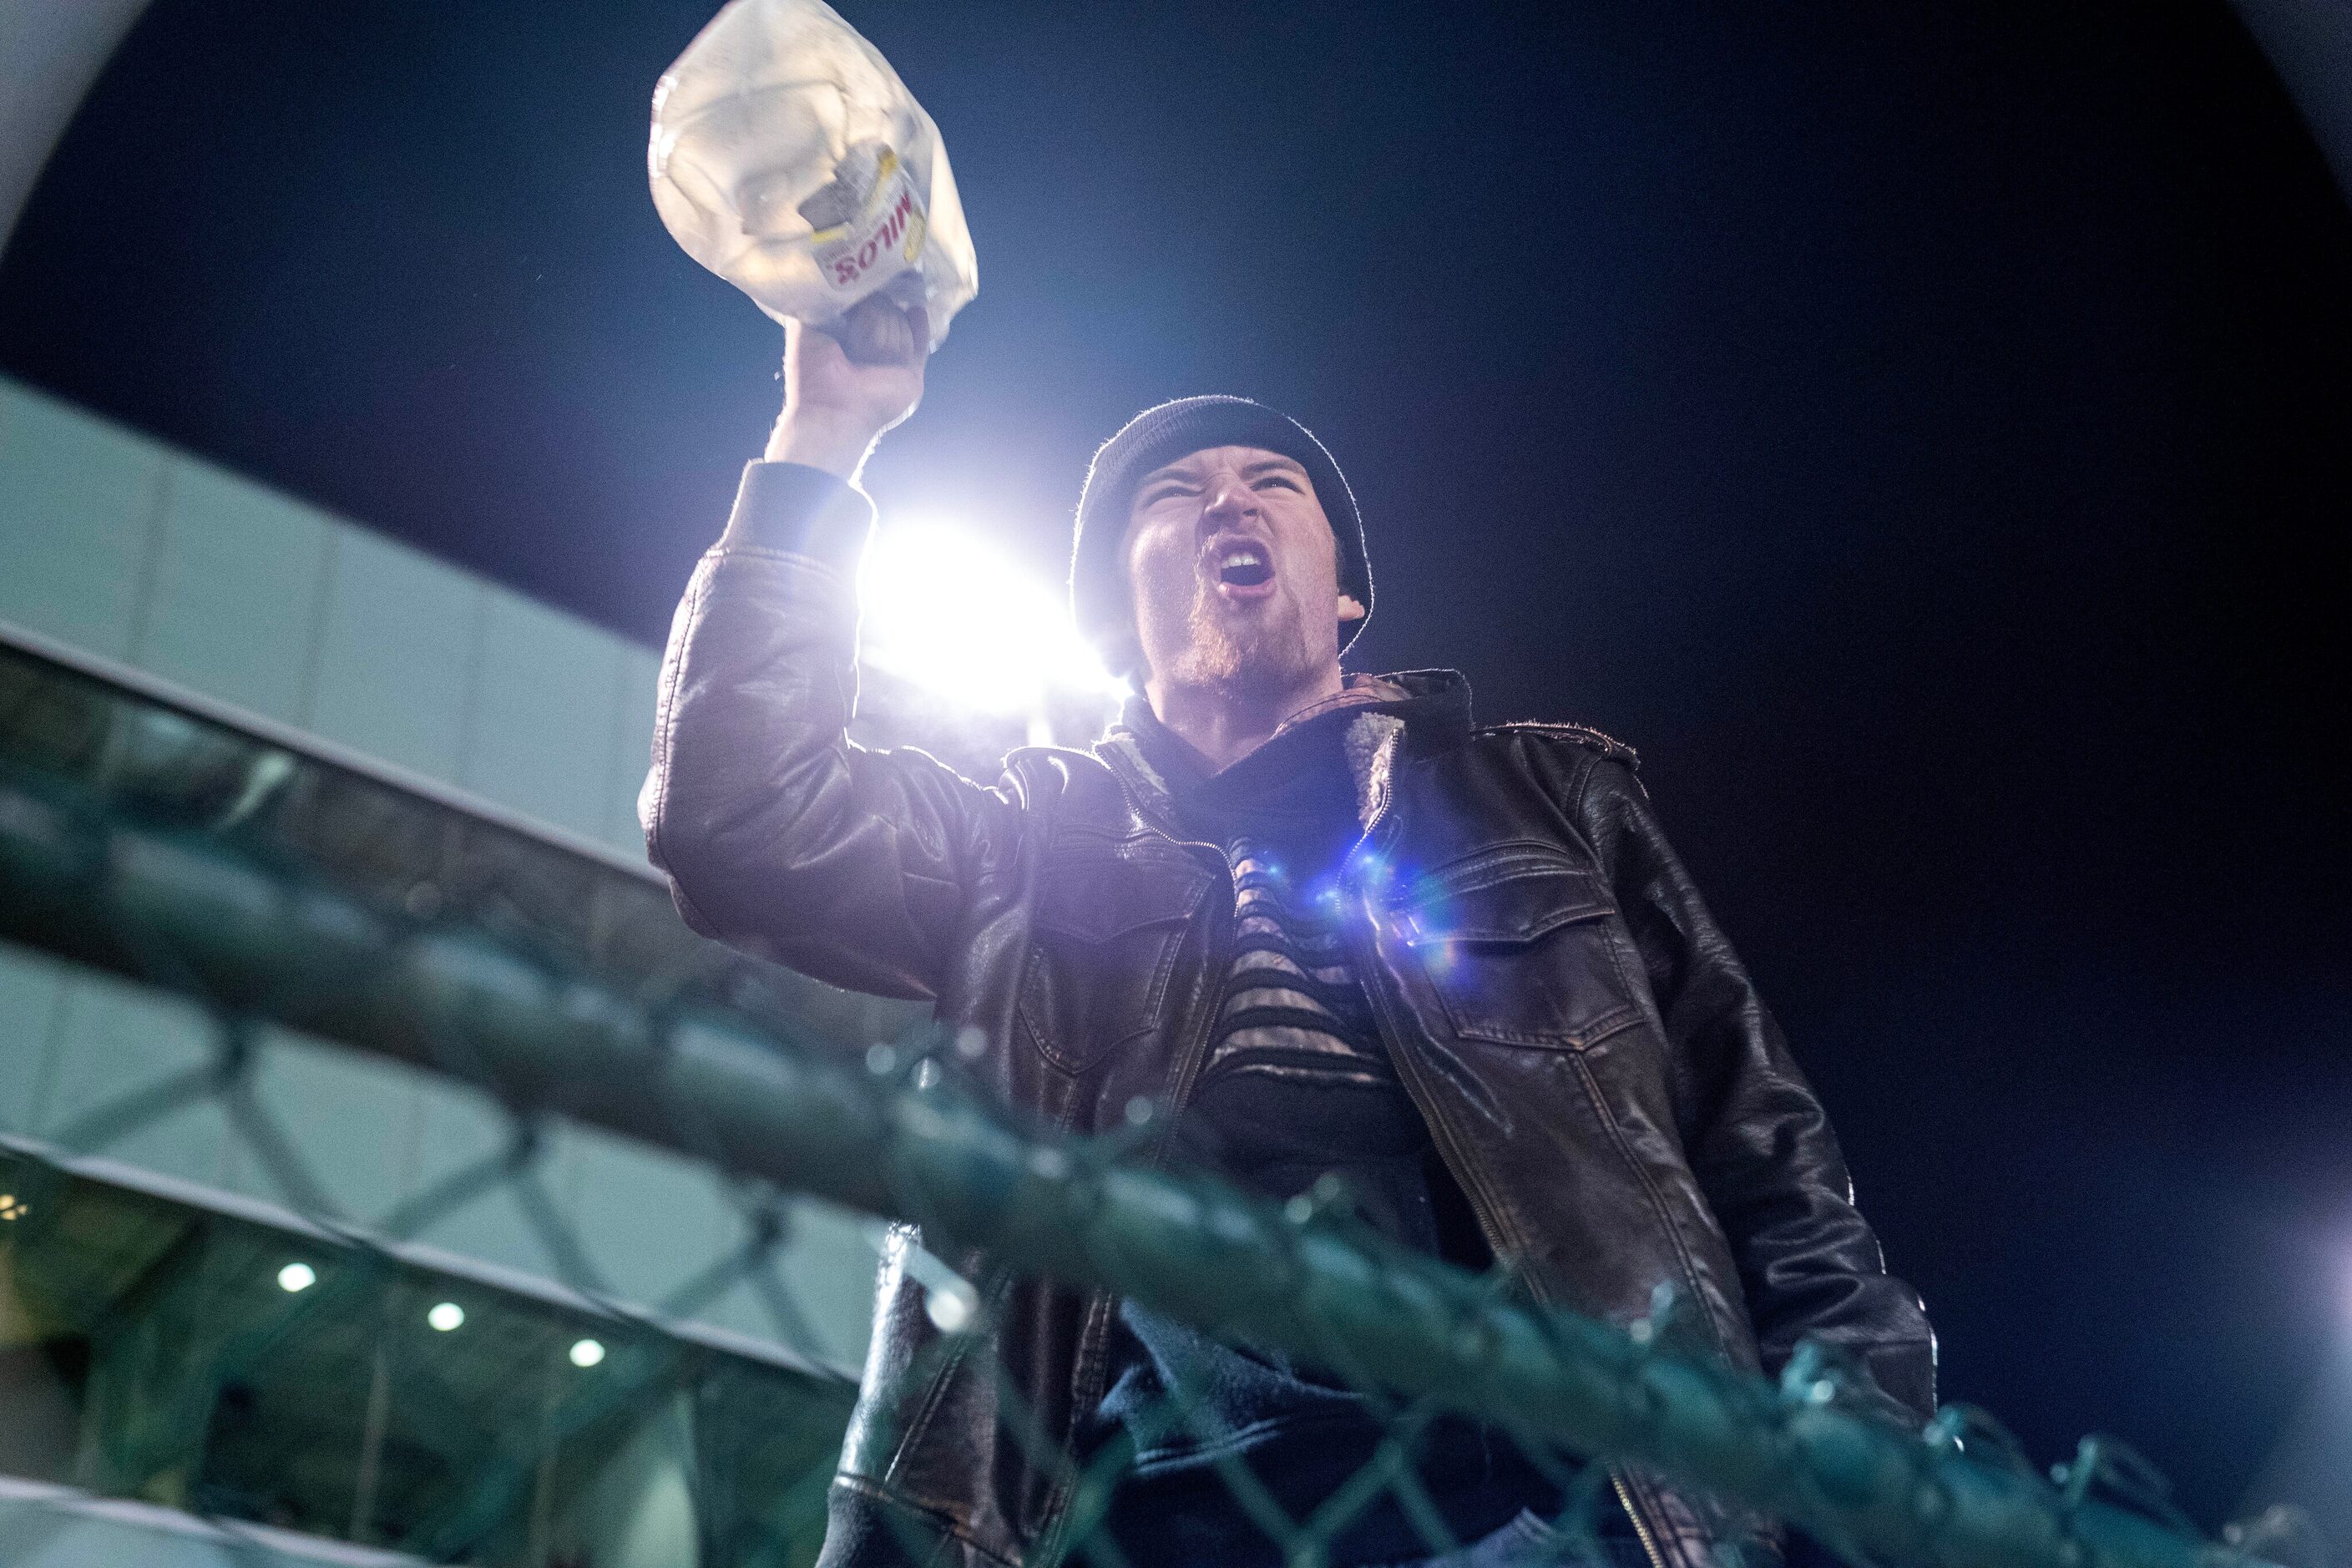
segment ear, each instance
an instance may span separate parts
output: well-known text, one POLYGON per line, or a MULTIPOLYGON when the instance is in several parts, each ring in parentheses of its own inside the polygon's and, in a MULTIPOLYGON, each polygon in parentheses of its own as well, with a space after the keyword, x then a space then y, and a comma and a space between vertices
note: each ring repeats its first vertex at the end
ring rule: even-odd
POLYGON ((1360 620, 1366 617, 1368 612, 1364 606, 1351 595, 1342 594, 1338 596, 1337 605, 1338 619, 1343 622, 1360 620))

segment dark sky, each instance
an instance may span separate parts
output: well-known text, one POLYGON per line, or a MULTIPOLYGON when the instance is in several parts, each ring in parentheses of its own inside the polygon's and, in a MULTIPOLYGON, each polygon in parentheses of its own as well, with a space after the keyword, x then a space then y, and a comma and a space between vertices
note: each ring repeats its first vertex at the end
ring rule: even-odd
MULTIPOLYGON (((2089 1427, 2120 1433, 2155 1457, 2209 1525, 2235 1506, 2322 1361, 2352 1340, 2352 784, 2339 733, 2352 705, 2352 216, 2267 67, 2221 4, 1579 5, 1529 13, 1345 3, 1248 7, 871 4, 849 7, 943 127, 979 247, 984 289, 934 364, 928 404, 870 471, 884 508, 962 515, 1055 572, 1086 456, 1129 413, 1175 394, 1242 391, 1297 413, 1339 456, 1366 512, 1381 599, 1358 663, 1466 668, 1487 717, 1577 717, 1636 743, 1661 809, 1836 1111, 1868 1208, 1943 1332, 1946 1397, 1990 1405, 2048 1462, 2089 1427)), ((0 367, 649 641, 775 412, 776 331, 660 230, 644 187, 646 95, 710 0, 554 5, 156 0, 62 145, 0 268, 0 367)))

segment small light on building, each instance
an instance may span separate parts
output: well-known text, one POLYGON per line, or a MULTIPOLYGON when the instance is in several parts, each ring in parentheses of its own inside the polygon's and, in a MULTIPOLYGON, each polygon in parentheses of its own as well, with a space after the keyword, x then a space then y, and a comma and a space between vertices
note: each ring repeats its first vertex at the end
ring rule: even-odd
POLYGON ((455 1302, 444 1301, 431 1307, 425 1316, 430 1328, 442 1332, 452 1331, 463 1325, 467 1317, 462 1308, 455 1302))
POLYGON ((593 1368, 604 1361, 606 1352, 601 1342, 592 1338, 584 1338, 573 1343, 569 1352, 569 1358, 573 1365, 583 1369, 593 1368))
POLYGON ((28 1206, 13 1194, 0 1193, 0 1221, 14 1221, 24 1217, 28 1211, 28 1206))
POLYGON ((277 1281, 280 1288, 289 1293, 298 1293, 308 1289, 317 1281, 316 1271, 308 1264, 299 1261, 287 1264, 278 1273, 277 1281))

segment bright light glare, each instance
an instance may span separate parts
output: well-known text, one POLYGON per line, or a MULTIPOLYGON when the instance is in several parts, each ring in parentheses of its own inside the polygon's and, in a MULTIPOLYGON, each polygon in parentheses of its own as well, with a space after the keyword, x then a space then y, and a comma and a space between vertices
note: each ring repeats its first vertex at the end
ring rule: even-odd
POLYGON ((455 1302, 445 1301, 432 1306, 425 1317, 430 1327, 438 1331, 446 1332, 452 1331, 463 1325, 466 1316, 462 1308, 455 1302))
POLYGON ((970 532, 939 524, 889 526, 879 532, 866 555, 860 584, 866 658, 873 665, 970 708, 1003 714, 1035 712, 1052 689, 1116 694, 1126 689, 1077 636, 1061 590, 1026 573, 993 546, 970 532))
POLYGON ((290 1293, 298 1293, 315 1284, 317 1277, 314 1269, 308 1264, 297 1261, 287 1264, 278 1273, 277 1281, 282 1289, 290 1293))
POLYGON ((594 1367, 605 1358, 605 1348, 595 1339, 582 1339, 571 1346, 569 1358, 575 1366, 584 1369, 594 1367))
POLYGON ((926 1295, 926 1312, 938 1328, 948 1333, 957 1332, 971 1321, 976 1307, 971 1289, 960 1280, 952 1287, 929 1289, 926 1295))

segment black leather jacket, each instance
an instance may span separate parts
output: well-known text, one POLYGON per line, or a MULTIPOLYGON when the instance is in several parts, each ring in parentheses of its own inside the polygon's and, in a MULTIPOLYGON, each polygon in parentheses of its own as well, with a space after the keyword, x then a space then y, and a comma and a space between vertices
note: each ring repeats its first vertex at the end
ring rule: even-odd
MULTIPOLYGON (((1914 1293, 1886 1273, 1822 1107, 1662 832, 1624 747, 1576 725, 1472 725, 1465 689, 1446 719, 1360 737, 1367 868, 1349 883, 1358 963, 1399 1071, 1493 1246, 1548 1300, 1619 1320, 1645 1313, 1661 1282, 1683 1292, 1717 1353, 1770 1372, 1809 1334, 1859 1359, 1886 1393, 1922 1416, 1933 1407, 1934 1339, 1914 1293)), ((814 469, 753 464, 725 537, 699 565, 678 611, 662 677, 653 768, 640 804, 652 852, 697 929, 845 987, 934 1000, 942 1021, 979 1045, 977 1068, 994 1094, 1048 1124, 1081 1133, 1118 1128, 1131 1100, 1182 1104, 1202 1058, 1234 920, 1223 856, 1171 831, 1162 788, 1130 746, 1015 752, 995 788, 981 788, 919 752, 866 752, 845 739, 856 689, 854 566, 872 518, 864 498, 814 469)), ((913 1531, 928 1562, 1019 1565, 1061 1553, 1070 1478, 1037 1447, 1066 1442, 1101 1394, 1110 1298, 1004 1275, 982 1256, 941 1254, 989 1293, 988 1330, 943 1342, 903 1261, 910 1233, 883 1268, 872 1352, 834 1489, 824 1568, 897 1561, 913 1531)), ((1709 1539, 1753 1530, 1632 1471, 1617 1489, 1659 1568, 1706 1568, 1709 1539)), ((1405 677, 1423 690, 1459 676, 1405 677)))

